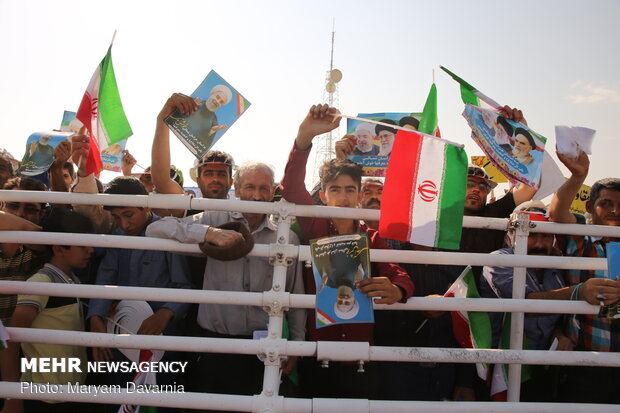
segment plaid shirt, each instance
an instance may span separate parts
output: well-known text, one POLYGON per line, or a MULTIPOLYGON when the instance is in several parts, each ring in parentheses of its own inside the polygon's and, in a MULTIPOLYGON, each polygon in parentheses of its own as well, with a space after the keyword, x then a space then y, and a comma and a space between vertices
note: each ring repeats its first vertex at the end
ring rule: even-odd
MULTIPOLYGON (((47 254, 33 251, 22 245, 17 253, 11 257, 6 257, 0 252, 0 280, 5 281, 24 281, 41 267, 47 260, 47 254)), ((5 326, 8 325, 16 305, 17 299, 17 295, 0 294, 0 319, 5 326)))
MULTIPOLYGON (((585 314, 579 314, 568 318, 567 333, 576 346, 576 350, 610 352, 620 352, 620 319, 612 319, 602 318, 597 315, 585 314)), ((564 240, 564 255, 576 257, 606 258, 606 241, 603 237, 587 236, 566 236, 564 240)), ((570 270, 566 272, 567 280, 567 285, 575 285, 594 277, 599 278, 607 278, 607 271, 601 270, 570 270)))

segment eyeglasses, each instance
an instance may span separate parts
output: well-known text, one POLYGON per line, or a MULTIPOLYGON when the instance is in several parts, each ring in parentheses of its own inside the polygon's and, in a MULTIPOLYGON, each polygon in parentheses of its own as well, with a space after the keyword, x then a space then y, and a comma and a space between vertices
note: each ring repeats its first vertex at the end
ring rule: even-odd
POLYGON ((41 209, 31 204, 27 204, 14 202, 8 202, 4 204, 5 209, 14 213, 22 209, 25 215, 35 215, 40 213, 41 209))
POLYGON ((490 192, 491 188, 490 185, 485 182, 479 182, 472 180, 468 180, 467 183, 467 188, 471 189, 477 186, 478 186, 480 190, 486 192, 490 192))

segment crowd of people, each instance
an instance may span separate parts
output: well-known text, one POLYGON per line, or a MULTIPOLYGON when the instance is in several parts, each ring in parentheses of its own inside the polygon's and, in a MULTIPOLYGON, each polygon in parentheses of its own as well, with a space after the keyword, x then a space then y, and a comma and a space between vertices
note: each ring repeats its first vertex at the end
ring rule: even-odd
MULTIPOLYGON (((256 292, 271 290, 273 267, 265 257, 247 256, 253 245, 277 243, 277 223, 267 214, 118 206, 48 205, 42 203, 3 201, 0 205, 0 230, 10 230, 108 234, 165 238, 199 245, 203 254, 192 257, 163 251, 54 245, 0 244, 0 280, 256 292)), ((227 199, 231 186, 239 200, 270 202, 278 195, 295 204, 380 209, 383 180, 363 177, 361 167, 345 158, 356 150, 356 137, 347 135, 336 143, 336 158, 325 162, 319 171, 320 187, 311 194, 304 185, 306 166, 314 137, 337 128, 334 109, 324 105, 313 105, 301 123, 279 185, 271 167, 261 161, 236 165, 231 154, 211 149, 190 171, 204 198, 227 199)), ((480 379, 473 364, 413 362, 371 362, 361 368, 357 363, 330 362, 328 368, 314 358, 289 357, 281 363, 283 396, 381 399, 386 400, 490 400, 489 383, 480 379)), ((605 271, 527 268, 526 294, 527 299, 583 300, 601 306, 601 315, 525 314, 526 349, 548 350, 557 339, 556 350, 615 352, 620 350, 620 321, 603 316, 605 307, 620 300, 620 282, 606 277, 605 271)), ((54 162, 49 171, 49 187, 55 191, 134 195, 184 193, 182 174, 171 165, 169 128, 163 120, 175 110, 189 115, 199 108, 192 98, 181 94, 171 95, 158 116, 149 168, 137 178, 130 174, 136 159, 126 153, 123 174, 104 186, 91 174, 85 174, 90 137, 78 134, 54 149, 54 162), (75 171, 68 159, 79 160, 75 171)), ((448 311, 377 311, 375 324, 341 324, 317 329, 314 310, 291 309, 285 313, 285 337, 290 340, 333 341, 359 341, 382 346, 431 347, 459 347, 448 311)), ((536 191, 524 184, 513 188, 497 201, 487 202, 494 184, 482 168, 469 165, 464 215, 505 218, 515 213, 528 213, 530 220, 585 224, 584 217, 571 214, 568 208, 588 175, 589 157, 583 153, 576 159, 557 154, 572 174, 555 194, 549 206, 531 200, 536 191)), ((137 333, 251 339, 256 331, 266 330, 269 316, 261 307, 148 301, 153 313, 140 324, 137 333)), ((5 326, 99 332, 107 332, 106 321, 117 303, 113 300, 27 295, 0 295, 0 318, 5 326)), ((254 355, 166 352, 163 360, 188 360, 188 370, 181 375, 159 374, 158 383, 184 383, 186 391, 252 395, 262 392, 263 363, 254 355)), ((619 403, 620 369, 613 367, 535 366, 522 386, 522 401, 619 403)), ((443 295, 463 270, 460 265, 373 263, 370 277, 355 286, 378 304, 404 303, 411 297, 443 295)), ((0 370, 3 381, 28 381, 65 384, 71 382, 98 384, 132 381, 118 374, 20 374, 19 357, 76 357, 85 361, 127 360, 118 349, 10 342, 8 348, 0 352, 0 370)), ((376 221, 298 217, 287 243, 298 245, 319 237, 355 233, 367 233, 371 249, 428 250, 432 248, 381 238, 376 221)), ((608 238, 531 233, 528 239, 528 254, 546 256, 605 257, 608 238)), ((620 178, 607 178, 594 183, 587 206, 593 225, 620 226, 620 178)), ((498 230, 463 228, 460 252, 513 254, 513 234, 498 230)), ((513 267, 472 266, 482 297, 511 298, 513 267)), ((6 399, 1 412, 90 411, 118 411, 118 406, 6 399)), ((49 190, 43 181, 14 175, 14 166, 6 151, 0 154, 0 187, 6 190, 49 190)), ((312 271, 295 260, 287 269, 285 291, 293 293, 317 293, 312 271)), ((491 313, 494 347, 499 348, 506 314, 491 313)), ((520 110, 504 107, 502 115, 514 121, 526 123, 520 110)), ((362 129, 358 132, 368 139, 375 131, 362 129)))

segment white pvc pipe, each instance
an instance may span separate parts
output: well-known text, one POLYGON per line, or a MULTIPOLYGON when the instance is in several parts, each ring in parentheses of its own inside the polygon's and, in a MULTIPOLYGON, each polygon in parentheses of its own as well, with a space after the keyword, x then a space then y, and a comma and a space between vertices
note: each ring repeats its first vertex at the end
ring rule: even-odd
MULTIPOLYGON (((63 285, 44 283, 26 283, 19 281, 0 281, 0 292, 7 294, 20 294, 49 295, 67 297, 138 300, 221 304, 263 306, 263 293, 227 291, 175 289, 147 287, 108 286, 75 284, 63 285)), ((502 312, 521 311, 526 312, 536 307, 536 313, 569 314, 598 314, 599 307, 583 301, 553 300, 521 300, 511 299, 420 297, 411 297, 407 303, 398 303, 390 305, 378 304, 374 306, 376 310, 460 311, 487 311, 502 312)), ((290 306, 294 308, 315 308, 315 295, 299 294, 289 294, 290 306)))
MULTIPOLYGON (((393 413, 428 412, 435 413, 452 412, 467 413, 476 412, 555 413, 559 412, 568 413, 615 413, 618 409, 618 405, 590 404, 527 403, 465 402, 378 401, 359 399, 318 399, 279 398, 284 412, 291 413, 393 413), (358 407, 367 406, 366 410, 352 410, 353 406, 358 407)), ((125 392, 108 394, 100 393, 95 397, 90 393, 70 393, 67 386, 60 386, 58 392, 34 394, 23 392, 20 383, 0 382, 0 393, 7 398, 64 401, 71 401, 89 403, 128 404, 191 409, 202 409, 247 412, 262 412, 264 408, 268 408, 269 399, 258 396, 249 396, 185 392, 175 394, 139 393, 129 393, 125 392)), ((269 410, 275 412, 279 410, 269 410)))
MULTIPOLYGON (((620 353, 609 352, 514 350, 446 348, 368 346, 368 342, 313 342, 287 341, 280 351, 282 355, 313 357, 336 361, 352 361, 359 359, 366 361, 435 362, 452 363, 485 363, 557 365, 584 365, 620 367, 620 353), (354 355, 347 353, 347 344, 353 349, 354 355)), ((263 344, 259 340, 173 336, 121 335, 56 330, 8 327, 8 331, 12 339, 19 342, 61 344, 95 347, 113 347, 117 348, 188 351, 198 352, 246 354, 260 354, 263 344)))
MULTIPOLYGON (((380 212, 376 210, 353 208, 344 208, 309 205, 297 205, 289 203, 285 206, 280 203, 272 203, 232 200, 221 200, 201 198, 191 198, 185 195, 151 194, 147 196, 141 195, 124 195, 92 194, 57 192, 0 190, 0 200, 9 200, 23 202, 40 202, 65 203, 83 205, 116 205, 179 209, 195 209, 218 210, 273 214, 284 211, 293 216, 306 216, 361 219, 375 221, 379 220, 380 212)), ((615 227, 592 225, 559 224, 540 222, 530 231, 560 234, 589 235, 616 237, 620 237, 620 228, 615 227)), ((507 229, 507 219, 464 216, 463 227, 503 230, 507 229)))
MULTIPOLYGON (((146 348, 156 350, 193 352, 226 353, 253 355, 260 354, 263 344, 258 340, 176 336, 159 336, 98 333, 58 330, 7 327, 12 340, 20 342, 77 345, 87 347, 101 347, 139 349, 146 348)), ((286 341, 283 351, 287 354, 299 356, 314 356, 316 352, 316 342, 286 341)))
MULTIPOLYGON (((455 265, 468 265, 473 263, 477 265, 500 266, 521 266, 526 265, 531 268, 584 269, 607 270, 607 261, 603 258, 528 256, 470 253, 423 251, 406 251, 370 249, 371 262, 417 263, 455 265)), ((201 254, 197 244, 185 244, 172 240, 149 237, 137 237, 113 235, 87 234, 78 234, 24 231, 0 231, 0 242, 6 242, 30 244, 41 244, 74 245, 113 248, 137 248, 148 250, 158 250, 191 254, 201 254)), ((269 246, 264 244, 256 244, 249 256, 269 257, 269 246)), ((306 261, 310 259, 310 251, 309 246, 292 247, 291 251, 298 250, 299 260, 306 261)))
MULTIPOLYGON (((517 227, 514 236, 514 256, 523 256, 527 254, 529 229, 530 220, 528 214, 519 214, 516 220, 517 227)), ((523 348, 524 326, 524 312, 514 312, 511 314, 510 333, 510 350, 520 350, 523 348)), ((519 402, 520 398, 521 374, 522 366, 519 364, 511 364, 509 367, 507 400, 510 402, 519 402)), ((513 272, 512 299, 525 299, 526 277, 527 267, 514 267, 513 272)))
MULTIPOLYGON (((277 396, 279 392, 280 382, 280 363, 282 358, 278 355, 277 360, 274 361, 265 356, 262 394, 269 397, 277 396)), ((268 329, 268 340, 282 339, 283 321, 284 314, 282 302, 276 299, 271 305, 277 306, 277 311, 272 310, 269 314, 268 329)), ((285 291, 287 272, 287 261, 284 255, 278 257, 276 253, 276 257, 272 257, 274 266, 273 271, 272 292, 276 293, 285 291)), ((276 245, 284 246, 288 243, 289 237, 290 223, 289 219, 285 219, 279 218, 276 236, 276 245)))

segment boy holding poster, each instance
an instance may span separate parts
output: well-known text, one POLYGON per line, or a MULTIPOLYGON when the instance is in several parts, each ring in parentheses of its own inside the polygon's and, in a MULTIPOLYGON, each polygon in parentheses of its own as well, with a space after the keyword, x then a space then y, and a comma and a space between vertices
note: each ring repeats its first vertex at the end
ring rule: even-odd
MULTIPOLYGON (((332 118, 336 110, 325 105, 313 105, 301 124, 281 182, 282 195, 288 201, 300 204, 315 205, 314 201, 304 185, 307 160, 314 137, 335 129, 339 123, 332 118)), ((372 398, 374 387, 374 364, 364 366, 365 374, 358 374, 358 366, 352 363, 343 363, 332 362, 329 369, 323 369, 317 361, 305 359, 302 365, 302 379, 307 381, 300 386, 304 391, 306 397, 343 397, 372 398)), ((359 202, 362 170, 360 166, 348 160, 332 159, 324 164, 320 170, 321 189, 320 194, 322 201, 328 206, 357 208, 359 202)), ((370 270, 371 277, 358 283, 358 289, 368 297, 375 298, 377 304, 389 304, 406 301, 413 293, 413 283, 407 273, 396 263, 371 263, 370 270)), ((366 233, 370 249, 382 248, 387 249, 387 244, 379 236, 378 232, 353 219, 335 219, 299 217, 298 221, 303 233, 302 237, 305 241, 326 236, 366 233)), ((308 325, 309 339, 313 341, 364 341, 373 343, 373 324, 368 323, 331 325, 320 329, 315 328, 315 314, 312 310, 308 315, 308 325)), ((306 292, 313 295, 316 291, 314 277, 306 272, 305 280, 306 292)))

